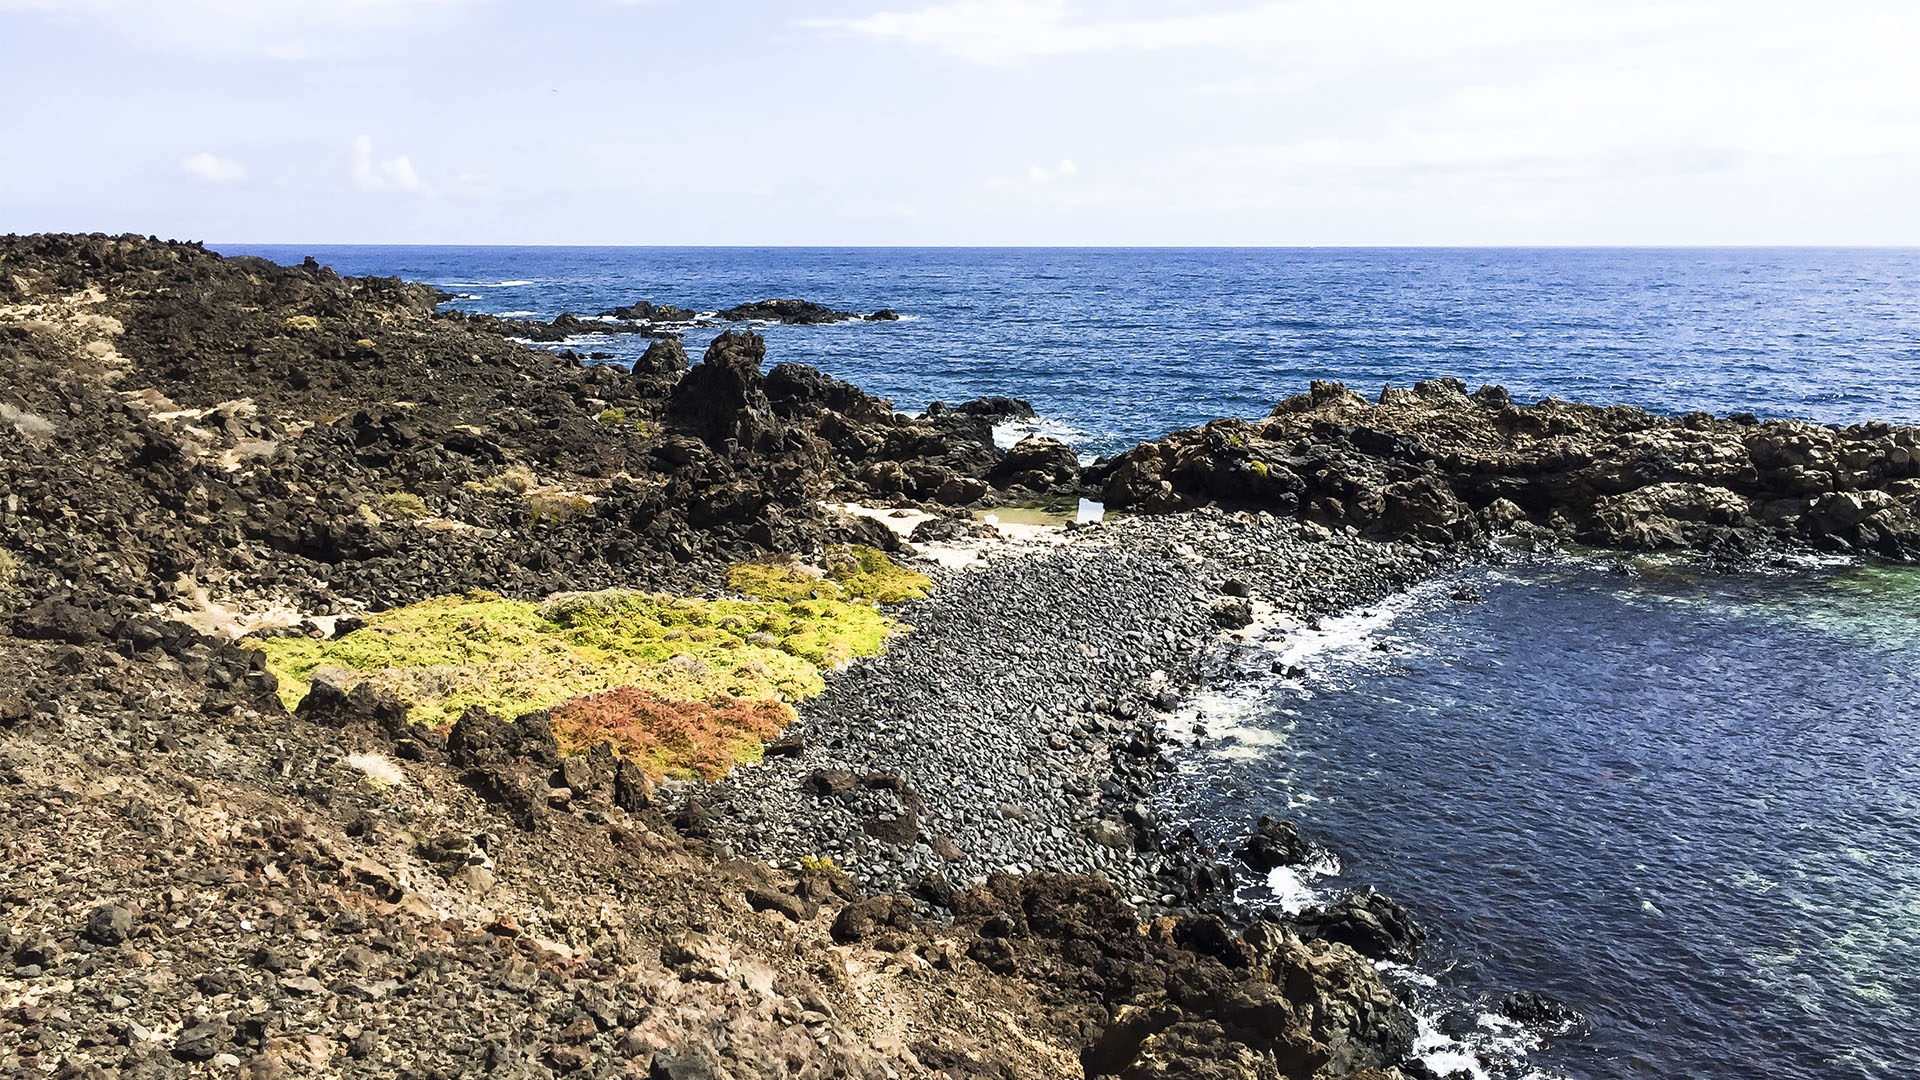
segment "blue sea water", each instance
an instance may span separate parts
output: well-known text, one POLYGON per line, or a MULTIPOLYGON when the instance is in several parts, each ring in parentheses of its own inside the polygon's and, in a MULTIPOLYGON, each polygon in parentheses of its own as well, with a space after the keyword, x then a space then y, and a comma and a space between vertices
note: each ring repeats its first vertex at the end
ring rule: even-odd
MULTIPOLYGON (((1370 394, 1383 385, 1439 376, 1500 383, 1524 400, 1551 395, 1671 410, 1743 411, 1832 422, 1920 417, 1920 249, 937 249, 362 247, 222 245, 220 251, 294 262, 309 254, 343 272, 390 274, 440 284, 467 310, 552 317, 566 311, 586 316, 644 299, 709 311, 768 297, 799 297, 862 313, 892 307, 906 322, 766 328, 770 359, 809 363, 911 409, 989 394, 1014 394, 1079 433, 1087 452, 1104 452, 1222 416, 1259 416, 1315 378, 1337 378, 1370 394)), ((575 344, 631 359, 647 342, 611 336, 575 344)), ((687 337, 696 359, 713 331, 687 337)))
POLYGON ((1625 578, 1598 564, 1570 561, 1468 572, 1314 633, 1274 642, 1307 676, 1281 680, 1250 659, 1244 680, 1203 706, 1206 740, 1182 771, 1171 806, 1216 841, 1232 842, 1257 815, 1279 811, 1336 852, 1328 877, 1284 872, 1246 897, 1273 904, 1370 884, 1406 903, 1434 937, 1421 965, 1438 985, 1418 990, 1454 1039, 1438 1060, 1464 1064, 1460 1041, 1491 1054, 1480 1075, 1525 1073, 1586 1078, 1895 1080, 1920 1074, 1920 568, 1837 566, 1782 573, 1706 576, 1654 563, 1625 578), (1517 989, 1544 992, 1577 1007, 1590 1027, 1517 1056, 1524 1034, 1493 1022, 1500 997, 1517 989), (1467 604, 1450 598, 1463 585, 1483 599, 1467 604))
MULTIPOLYGON (((1254 883, 1248 901, 1281 904, 1363 882, 1402 898, 1434 936, 1415 988, 1429 1006, 1435 1062, 1480 1076, 1894 1080, 1920 1074, 1920 570, 1862 566, 1709 577, 1651 564, 1628 576, 1569 562, 1474 571, 1277 646, 1305 664, 1305 680, 1272 680, 1261 662, 1205 706, 1208 736, 1169 799, 1207 834, 1226 842, 1258 814, 1282 809, 1341 856, 1334 876, 1254 883), (1581 1010, 1589 1024, 1536 1046, 1488 1017, 1488 1003, 1518 988, 1548 992, 1581 1010), (1449 597, 1464 582, 1485 598, 1467 605, 1449 597)), ((1828 423, 1920 418, 1920 251, 1907 249, 1183 250, 432 248, 220 245, 290 263, 310 254, 345 273, 395 274, 442 285, 463 309, 542 317, 594 313, 643 299, 706 310, 788 295, 862 312, 892 307, 905 322, 765 328, 771 359, 807 362, 912 409, 991 393, 1025 397, 1090 454, 1221 416, 1258 416, 1312 379, 1337 378, 1366 391, 1441 375, 1506 385, 1515 395, 1797 417, 1828 423)), ((605 336, 570 345, 631 358, 645 339, 605 336)))

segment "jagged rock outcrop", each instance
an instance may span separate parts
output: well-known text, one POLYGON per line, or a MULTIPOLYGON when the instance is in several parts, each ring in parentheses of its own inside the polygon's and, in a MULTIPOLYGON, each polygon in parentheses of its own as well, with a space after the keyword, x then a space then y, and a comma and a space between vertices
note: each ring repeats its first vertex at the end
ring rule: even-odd
POLYGON ((1412 1047, 1414 1020, 1363 957, 1342 945, 1303 941, 1276 924, 1260 922, 1241 936, 1213 916, 1171 917, 1154 922, 1145 935, 1113 887, 1103 880, 1060 875, 996 876, 955 899, 955 918, 976 935, 968 953, 994 970, 1018 974, 1034 985, 1045 1004, 1083 1017, 1089 1036, 1080 1058, 1088 1076, 1132 1078, 1188 1076, 1284 1077, 1345 1076, 1363 1069, 1397 1064, 1412 1047))
POLYGON ((1748 417, 1662 416, 1627 407, 1596 407, 1551 400, 1521 407, 1499 386, 1469 392, 1458 380, 1437 380, 1406 389, 1388 387, 1372 404, 1337 383, 1316 382, 1309 393, 1290 398, 1260 422, 1221 421, 1144 444, 1088 472, 1110 507, 1160 510, 1209 502, 1264 509, 1373 535, 1433 541, 1468 541, 1492 530, 1541 529, 1589 544, 1630 549, 1684 549, 1734 556, 1782 544, 1900 558, 1920 557, 1920 429, 1872 423, 1843 428, 1748 417))
POLYGON ((439 309, 445 292, 392 279, 344 278, 314 263, 288 267, 140 237, 34 236, 0 239, 0 546, 0 619, 29 619, 37 636, 95 638, 155 604, 217 622, 211 599, 282 603, 309 615, 334 615, 363 603, 400 604, 489 582, 502 592, 530 595, 605 585, 649 586, 770 550, 795 551, 846 540, 897 547, 887 529, 824 512, 822 501, 902 496, 961 504, 983 497, 999 454, 984 423, 896 417, 889 403, 798 365, 762 376, 765 344, 754 334, 723 334, 693 372, 677 339, 657 339, 632 373, 519 345, 521 325, 439 309))

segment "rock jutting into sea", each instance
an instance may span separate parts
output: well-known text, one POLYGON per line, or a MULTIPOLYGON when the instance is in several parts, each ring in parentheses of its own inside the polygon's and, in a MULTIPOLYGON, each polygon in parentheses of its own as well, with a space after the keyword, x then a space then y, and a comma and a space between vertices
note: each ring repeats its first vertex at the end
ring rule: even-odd
MULTIPOLYGON (((9 823, 0 878, 0 1069, 64 1075, 543 1075, 951 1077, 1406 1077, 1417 1025, 1374 962, 1414 960, 1424 935, 1399 904, 1367 891, 1289 918, 1253 918, 1232 901, 1237 880, 1308 857, 1313 845, 1281 821, 1247 822, 1252 842, 1215 850, 1160 820, 1153 803, 1178 748, 1165 720, 1264 629, 1368 604, 1517 539, 1750 558, 1798 548, 1913 556, 1920 467, 1913 429, 1761 423, 1509 400, 1442 381, 1368 402, 1320 383, 1257 424, 1227 420, 1082 468, 1070 445, 1042 438, 997 447, 994 422, 1033 415, 1018 399, 986 398, 911 415, 813 367, 773 362, 759 334, 728 329, 696 361, 664 335, 627 371, 525 346, 608 325, 569 316, 545 325, 449 312, 433 287, 215 255, 196 245, 97 235, 0 238, 0 811, 9 823), (1099 523, 1018 524, 1009 508, 1093 495, 1145 512, 1099 523)), ((690 311, 635 303, 608 316, 647 334, 690 311)), ((742 319, 813 322, 817 305, 779 301, 733 309, 742 319)), ((1515 1017, 1558 1019, 1557 1002, 1515 993, 1515 1017)))
POLYGON ((1269 510, 1330 526, 1353 526, 1370 535, 1415 537, 1438 542, 1467 541, 1498 532, 1545 533, 1591 545, 1629 550, 1684 550, 1735 560, 1786 547, 1911 559, 1920 554, 1920 429, 1875 422, 1842 428, 1740 415, 1722 419, 1701 413, 1665 417, 1628 407, 1601 407, 1550 400, 1521 406, 1495 385, 1469 392, 1459 380, 1439 379, 1407 389, 1388 387, 1373 404, 1337 383, 1316 382, 1309 393, 1288 398, 1261 422, 1224 420, 1132 449, 1089 474, 1110 506, 1163 510, 1209 502, 1269 510))

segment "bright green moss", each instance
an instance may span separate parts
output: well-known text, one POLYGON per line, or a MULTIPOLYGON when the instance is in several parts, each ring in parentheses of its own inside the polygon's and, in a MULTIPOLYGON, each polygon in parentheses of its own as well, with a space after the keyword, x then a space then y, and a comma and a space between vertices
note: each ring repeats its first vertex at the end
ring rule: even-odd
POLYGON ((611 407, 601 411, 596 418, 599 423, 608 426, 618 426, 625 423, 627 418, 626 409, 618 407, 611 407))
POLYGON ((879 550, 859 545, 846 545, 830 550, 823 560, 824 571, 796 563, 749 563, 734 567, 729 576, 729 584, 735 591, 764 600, 798 601, 811 599, 832 600, 846 598, 861 599, 879 603, 898 603, 926 597, 933 584, 926 575, 899 566, 879 550))
POLYGON ((737 592, 763 600, 794 601, 813 599, 839 599, 844 595, 841 587, 818 572, 801 566, 770 563, 747 563, 733 567, 728 574, 728 585, 737 592))
POLYGON ((872 600, 878 603, 898 603, 926 597, 932 588, 932 580, 925 575, 897 565, 881 551, 861 545, 851 545, 845 552, 852 562, 850 567, 842 560, 837 566, 832 559, 828 568, 829 575, 839 582, 850 596, 872 600))
POLYGON ((822 691, 821 671, 879 651, 900 626, 870 605, 840 601, 695 600, 620 590, 558 595, 540 604, 506 600, 487 592, 440 598, 370 616, 365 626, 338 639, 268 638, 249 643, 265 652, 289 708, 303 698, 316 674, 332 673, 343 683, 370 682, 393 691, 411 706, 414 720, 438 726, 476 705, 508 717, 602 691, 632 686, 672 700, 701 701, 724 699, 796 701, 822 691))

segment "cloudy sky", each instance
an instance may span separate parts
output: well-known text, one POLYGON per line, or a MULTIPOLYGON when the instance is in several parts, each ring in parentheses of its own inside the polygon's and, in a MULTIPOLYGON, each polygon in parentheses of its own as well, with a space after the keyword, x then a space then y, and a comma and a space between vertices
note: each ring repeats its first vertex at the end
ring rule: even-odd
POLYGON ((722 244, 1101 244, 1920 243, 1920 4, 1910 0, 1279 0, 0 0, 1 231, 122 229, 213 241, 722 244))

